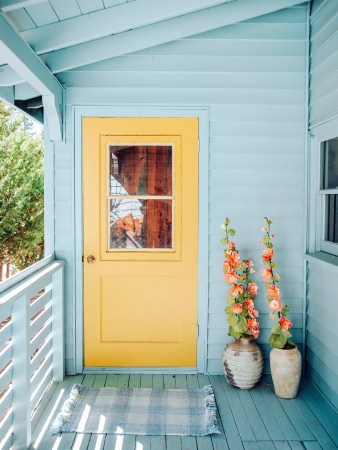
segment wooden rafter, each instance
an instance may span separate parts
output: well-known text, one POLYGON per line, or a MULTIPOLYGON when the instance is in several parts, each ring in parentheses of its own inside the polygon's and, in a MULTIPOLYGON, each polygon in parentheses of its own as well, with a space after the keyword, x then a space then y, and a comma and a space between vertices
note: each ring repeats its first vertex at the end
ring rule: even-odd
POLYGON ((0 13, 0 52, 2 56, 8 64, 16 72, 42 95, 46 115, 51 127, 52 140, 58 141, 62 140, 62 113, 63 89, 61 85, 46 66, 31 48, 15 31, 5 18, 0 13))
POLYGON ((26 7, 36 4, 48 1, 46 0, 0 0, 0 10, 3 12, 7 12, 26 7))

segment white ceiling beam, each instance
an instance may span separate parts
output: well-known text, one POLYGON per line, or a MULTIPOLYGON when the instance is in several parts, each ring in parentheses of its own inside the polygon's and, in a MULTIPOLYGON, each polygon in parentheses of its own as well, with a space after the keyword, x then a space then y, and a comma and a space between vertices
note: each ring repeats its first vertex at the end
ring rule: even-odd
POLYGON ((0 87, 0 99, 2 99, 6 101, 11 104, 14 104, 14 99, 15 101, 14 94, 14 88, 13 86, 11 87, 0 87))
POLYGON ((48 1, 49 0, 0 0, 0 10, 3 12, 7 12, 26 7, 34 5, 40 3, 48 1))
POLYGON ((7 65, 2 65, 4 66, 0 66, 0 86, 11 86, 15 84, 20 83, 23 81, 22 77, 9 66, 7 65))
POLYGON ((105 60, 186 37, 246 20, 292 6, 304 3, 304 0, 254 0, 239 0, 173 19, 99 39, 56 51, 46 55, 46 64, 54 74, 93 63, 105 60))
POLYGON ((235 0, 172 0, 168 1, 150 0, 137 0, 72 18, 59 22, 53 23, 33 29, 21 32, 20 35, 34 50, 38 54, 44 53, 96 39, 159 22, 207 8, 230 2, 235 0))
POLYGON ((52 139, 56 141, 62 140, 62 115, 61 115, 63 96, 63 89, 61 85, 46 66, 30 47, 16 32, 6 20, 0 12, 0 52, 10 67, 41 94, 46 100, 46 105, 45 114, 51 116, 55 122, 57 118, 57 124, 54 128, 52 139), (51 101, 53 97, 55 101, 51 101))

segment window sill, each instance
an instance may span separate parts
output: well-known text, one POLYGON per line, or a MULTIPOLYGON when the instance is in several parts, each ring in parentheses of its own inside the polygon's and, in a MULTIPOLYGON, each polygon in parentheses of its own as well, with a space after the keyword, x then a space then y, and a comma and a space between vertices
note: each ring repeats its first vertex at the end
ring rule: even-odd
POLYGON ((336 271, 338 271, 338 256, 333 255, 325 252, 320 251, 318 252, 310 253, 305 255, 305 257, 306 261, 311 263, 316 264, 322 267, 328 268, 329 267, 335 270, 336 271))

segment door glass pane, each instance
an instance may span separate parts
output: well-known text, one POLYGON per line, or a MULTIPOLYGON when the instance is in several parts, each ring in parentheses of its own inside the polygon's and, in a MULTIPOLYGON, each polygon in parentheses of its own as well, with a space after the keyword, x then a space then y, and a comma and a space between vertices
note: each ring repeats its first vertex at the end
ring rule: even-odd
POLYGON ((330 241, 328 242, 338 243, 338 195, 331 194, 326 196, 327 197, 326 202, 327 202, 326 207, 326 233, 325 240, 330 241))
POLYGON ((109 199, 110 222, 109 231, 109 243, 110 249, 130 249, 155 248, 159 249, 166 248, 172 248, 172 200, 153 199, 119 198, 109 199))
POLYGON ((324 150, 323 185, 323 189, 334 189, 338 188, 338 138, 335 138, 325 142, 324 150))
POLYGON ((110 195, 155 195, 172 196, 172 145, 154 145, 150 146, 125 144, 123 145, 111 145, 109 150, 110 182, 110 195))

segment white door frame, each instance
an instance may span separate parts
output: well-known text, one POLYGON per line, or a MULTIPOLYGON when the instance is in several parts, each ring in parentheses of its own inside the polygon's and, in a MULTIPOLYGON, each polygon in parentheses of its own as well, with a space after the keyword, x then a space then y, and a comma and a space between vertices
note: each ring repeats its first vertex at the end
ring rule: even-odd
POLYGON ((208 237, 209 233, 208 226, 208 186, 209 162, 208 153, 209 131, 209 107, 168 107, 156 106, 152 107, 130 106, 73 106, 74 134, 74 178, 73 182, 74 202, 74 283, 75 308, 74 321, 74 330, 75 366, 76 373, 88 372, 103 373, 177 373, 206 373, 207 365, 207 334, 208 312, 208 237), (198 311, 197 364, 197 368, 108 368, 104 367, 84 370, 83 357, 84 344, 83 335, 84 331, 83 318, 83 266, 82 262, 83 250, 83 210, 82 187, 82 121, 83 117, 197 117, 199 121, 199 216, 198 231, 198 311))

